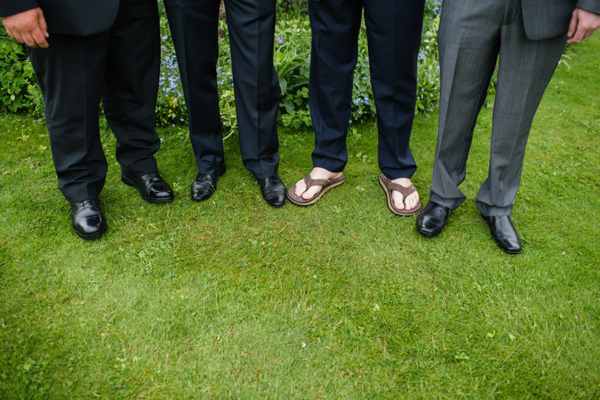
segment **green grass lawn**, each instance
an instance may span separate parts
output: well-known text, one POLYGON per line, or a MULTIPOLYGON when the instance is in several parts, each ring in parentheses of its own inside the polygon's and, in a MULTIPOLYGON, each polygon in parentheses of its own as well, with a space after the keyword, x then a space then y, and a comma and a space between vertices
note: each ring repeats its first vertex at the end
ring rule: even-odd
MULTIPOLYGON (((0 398, 255 398, 376 398, 421 397, 429 398, 486 397, 596 398, 600 396, 600 238, 598 226, 600 207, 600 105, 599 96, 600 34, 571 49, 570 69, 560 66, 545 96, 531 131, 521 190, 512 216, 525 244, 523 254, 510 257, 497 248, 473 201, 487 170, 492 108, 482 110, 470 157, 468 175, 462 187, 469 199, 453 214, 443 234, 431 241, 415 232, 415 218, 398 218, 389 212, 378 179, 375 126, 361 126, 349 138, 350 157, 346 183, 307 209, 288 204, 281 209, 270 209, 261 198, 257 184, 242 165, 235 137, 225 141, 228 170, 211 200, 198 204, 189 200, 189 185, 197 172, 185 129, 159 130, 165 142, 157 156, 163 176, 172 183, 177 197, 171 205, 146 204, 134 190, 121 183, 112 134, 103 132, 110 169, 101 201, 110 229, 102 239, 90 242, 79 239, 71 230, 67 203, 58 191, 45 126, 22 116, 0 114, 0 138, 4 148, 0 156, 0 398)), ((311 169, 312 132, 281 131, 281 176, 289 187, 311 169)), ((413 179, 426 203, 431 179, 437 120, 435 113, 417 117, 411 145, 420 168, 413 179)))

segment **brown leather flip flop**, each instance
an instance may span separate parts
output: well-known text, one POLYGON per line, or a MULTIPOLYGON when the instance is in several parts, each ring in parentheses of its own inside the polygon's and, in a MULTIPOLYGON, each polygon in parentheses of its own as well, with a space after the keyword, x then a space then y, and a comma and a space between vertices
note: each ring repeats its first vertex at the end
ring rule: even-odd
POLYGON ((411 216, 419 213, 421 209, 421 202, 419 201, 417 205, 413 208, 409 210, 401 209, 397 209, 394 205, 392 197, 392 191, 398 191, 403 197, 403 201, 410 195, 417 191, 412 183, 409 187, 407 187, 394 183, 382 173, 379 178, 379 182, 385 193, 386 194, 388 207, 392 213, 401 216, 411 216))
POLYGON ((295 194, 296 186, 295 184, 289 189, 287 195, 290 202, 299 206, 308 206, 313 204, 329 190, 334 188, 342 184, 345 179, 344 175, 336 179, 312 179, 309 172, 304 178, 304 181, 306 186, 306 190, 313 186, 321 186, 321 188, 313 197, 309 199, 305 199, 295 194))

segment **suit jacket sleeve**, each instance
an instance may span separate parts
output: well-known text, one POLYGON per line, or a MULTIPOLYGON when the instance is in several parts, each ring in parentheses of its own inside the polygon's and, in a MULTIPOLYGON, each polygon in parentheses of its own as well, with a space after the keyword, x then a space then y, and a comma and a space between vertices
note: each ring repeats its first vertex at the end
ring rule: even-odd
POLYGON ((573 12, 576 7, 592 12, 600 14, 600 0, 522 0, 523 20, 526 34, 529 39, 534 40, 542 40, 551 38, 560 35, 566 35, 573 12))
POLYGON ((39 4, 37 0, 17 0, 19 1, 11 0, 0 0, 0 16, 3 17, 15 14, 22 12, 39 7, 39 4))
POLYGON ((593 12, 597 14, 600 14, 600 0, 579 0, 577 3, 577 8, 579 8, 583 9, 587 11, 593 12))
MULTIPOLYGON (((116 19, 120 4, 120 0, 0 0, 0 16, 7 16, 34 8, 41 7, 48 26, 48 32, 51 34, 60 34, 84 36, 95 34, 110 29, 116 19)), ((149 3, 157 0, 143 0, 149 3)))

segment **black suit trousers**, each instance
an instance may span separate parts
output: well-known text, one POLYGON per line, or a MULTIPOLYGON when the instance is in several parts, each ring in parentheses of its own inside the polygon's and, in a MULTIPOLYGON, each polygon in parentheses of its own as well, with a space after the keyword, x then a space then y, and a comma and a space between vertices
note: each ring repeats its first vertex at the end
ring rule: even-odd
POLYGON ((107 163, 100 140, 98 113, 101 100, 108 123, 117 139, 116 157, 123 170, 135 176, 158 170, 153 154, 160 148, 160 141, 154 127, 154 113, 157 97, 160 56, 160 42, 157 4, 152 0, 122 0, 116 21, 110 30, 89 36, 80 36, 52 34, 48 40, 49 49, 29 49, 29 53, 44 99, 46 120, 59 187, 68 201, 79 201, 98 197, 105 183, 107 163))
POLYGON ((378 154, 380 170, 390 179, 405 177, 410 178, 417 168, 409 147, 409 143, 415 109, 417 80, 417 58, 420 45, 425 0, 309 0, 309 11, 312 33, 312 48, 309 93, 309 101, 315 135, 315 149, 312 156, 314 166, 337 172, 343 171, 348 159, 346 139, 352 103, 353 72, 357 61, 358 51, 358 38, 363 10, 366 24, 372 87, 376 107, 379 137, 378 154))
MULTIPOLYGON (((234 88, 241 154, 244 166, 260 180, 276 174, 279 162, 276 119, 278 108, 280 90, 273 62, 276 0, 225 0, 229 31, 234 88)), ((164 0, 176 51, 188 110, 191 142, 199 172, 205 174, 216 174, 224 172, 225 166, 221 127, 216 69, 218 53, 218 0, 164 0)))

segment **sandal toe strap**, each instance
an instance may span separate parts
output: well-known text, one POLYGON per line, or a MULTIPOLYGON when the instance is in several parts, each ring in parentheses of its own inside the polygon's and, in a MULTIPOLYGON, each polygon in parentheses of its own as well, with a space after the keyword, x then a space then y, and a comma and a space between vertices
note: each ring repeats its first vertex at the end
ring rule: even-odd
POLYGON ((330 181, 331 180, 325 179, 312 179, 310 175, 310 173, 308 173, 304 178, 305 186, 306 184, 306 189, 308 189, 313 186, 323 186, 327 185, 330 181))
POLYGON ((403 198, 405 199, 410 195, 415 192, 416 192, 416 187, 412 184, 407 187, 402 186, 402 185, 391 182, 388 185, 389 190, 392 191, 396 191, 402 194, 403 198))

